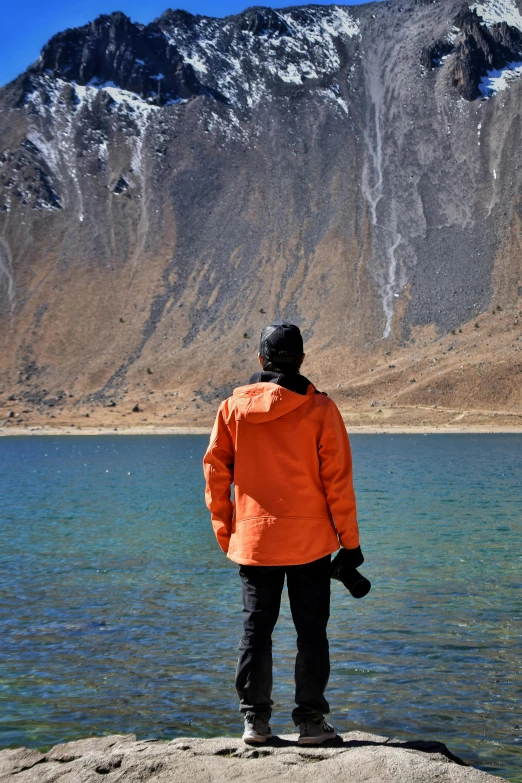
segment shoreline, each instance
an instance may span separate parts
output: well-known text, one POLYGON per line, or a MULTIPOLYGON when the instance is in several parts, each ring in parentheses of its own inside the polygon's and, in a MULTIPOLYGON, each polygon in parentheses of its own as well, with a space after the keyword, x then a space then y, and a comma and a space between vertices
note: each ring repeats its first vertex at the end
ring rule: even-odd
MULTIPOLYGON (((136 435, 210 435, 212 427, 165 427, 153 425, 154 426, 128 427, 74 427, 70 426, 56 427, 35 426, 19 427, 0 427, 0 437, 41 436, 77 436, 136 435)), ((349 435, 366 434, 378 434, 397 435, 410 434, 414 435, 437 434, 518 434, 522 435, 522 427, 481 425, 459 426, 432 426, 382 425, 376 426, 347 426, 349 435)))

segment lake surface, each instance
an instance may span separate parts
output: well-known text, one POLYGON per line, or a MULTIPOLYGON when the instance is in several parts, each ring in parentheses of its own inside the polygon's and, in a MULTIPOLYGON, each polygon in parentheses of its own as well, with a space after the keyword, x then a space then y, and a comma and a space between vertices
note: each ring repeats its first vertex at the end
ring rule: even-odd
MULTIPOLYGON (((201 460, 208 438, 199 436, 33 437, 0 438, 0 747, 20 745, 42 747, 92 734, 130 732, 146 737, 238 735, 242 727, 233 684, 237 645, 241 632, 240 586, 236 566, 226 559, 216 545, 203 499, 201 460)), ((355 602, 339 583, 333 583, 331 631, 332 674, 328 694, 337 730, 361 729, 393 737, 441 740, 468 762, 514 781, 522 781, 522 546, 522 435, 361 435, 352 437, 354 471, 365 565, 361 569, 374 585, 368 597, 355 602)), ((279 732, 292 732, 294 633, 286 601, 274 638, 275 675, 273 728, 279 732)))

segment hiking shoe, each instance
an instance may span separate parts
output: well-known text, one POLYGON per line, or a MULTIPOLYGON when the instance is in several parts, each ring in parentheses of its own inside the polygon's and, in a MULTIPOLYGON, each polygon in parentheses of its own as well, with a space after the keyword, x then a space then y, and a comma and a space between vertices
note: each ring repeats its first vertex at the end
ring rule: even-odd
POLYGON ((337 734, 334 728, 322 718, 319 720, 306 720, 299 724, 299 730, 300 734, 298 740, 298 745, 319 745, 336 738, 337 734))
POLYGON ((246 744, 255 745, 265 743, 267 739, 271 739, 273 737, 269 724, 259 717, 248 715, 245 719, 245 727, 242 739, 246 744))

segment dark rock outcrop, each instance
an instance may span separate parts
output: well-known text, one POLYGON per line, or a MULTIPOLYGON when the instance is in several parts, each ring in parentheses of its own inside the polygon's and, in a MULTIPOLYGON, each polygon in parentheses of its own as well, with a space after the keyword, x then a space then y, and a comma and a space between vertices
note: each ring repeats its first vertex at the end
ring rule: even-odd
POLYGON ((504 22, 488 28, 476 11, 465 6, 456 17, 454 23, 461 31, 461 36, 456 45, 456 49, 451 68, 452 83, 464 99, 471 101, 480 97, 479 83, 489 70, 505 68, 508 63, 522 59, 522 32, 504 22))
POLYGON ((46 164, 41 159, 39 151, 31 141, 26 138, 21 143, 19 149, 13 152, 7 151, 0 157, 0 187, 3 191, 3 204, 0 200, 0 210, 16 209, 17 204, 39 210, 61 209, 62 205, 58 194, 54 189, 52 183, 52 174, 46 164))
MULTIPOLYGON (((185 65, 173 41, 169 41, 158 25, 154 23, 146 26, 135 24, 124 13, 116 12, 110 15, 102 15, 92 22, 80 28, 67 30, 54 36, 43 49, 39 60, 32 70, 32 77, 46 72, 83 86, 93 82, 100 85, 107 84, 132 92, 157 105, 164 105, 171 100, 183 99, 209 92, 199 81, 190 65, 185 65)), ((175 18, 186 23, 186 16, 178 12, 175 18)))
POLYGON ((280 36, 291 35, 291 29, 288 24, 278 13, 271 9, 267 8, 251 8, 236 17, 239 30, 250 33, 256 36, 280 36))
POLYGON ((420 61, 421 65, 427 69, 432 69, 440 66, 442 58, 454 52, 455 48, 453 43, 445 39, 440 39, 425 47, 421 50, 420 61))

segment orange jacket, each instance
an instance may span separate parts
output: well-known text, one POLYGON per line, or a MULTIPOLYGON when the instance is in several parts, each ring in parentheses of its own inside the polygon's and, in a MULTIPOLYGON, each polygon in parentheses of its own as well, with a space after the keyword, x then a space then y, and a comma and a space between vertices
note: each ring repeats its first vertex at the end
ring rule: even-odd
POLYGON ((244 565, 294 565, 307 563, 332 553, 342 546, 351 550, 359 546, 356 504, 352 481, 352 465, 350 445, 345 426, 337 406, 327 395, 317 393, 311 383, 305 396, 270 382, 261 382, 237 388, 220 406, 203 463, 206 481, 205 497, 218 543, 231 560, 244 565), (231 499, 232 482, 234 486, 234 503, 231 499))

